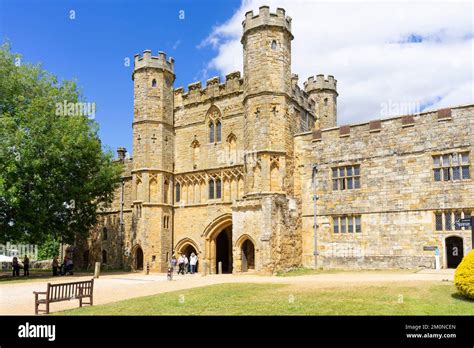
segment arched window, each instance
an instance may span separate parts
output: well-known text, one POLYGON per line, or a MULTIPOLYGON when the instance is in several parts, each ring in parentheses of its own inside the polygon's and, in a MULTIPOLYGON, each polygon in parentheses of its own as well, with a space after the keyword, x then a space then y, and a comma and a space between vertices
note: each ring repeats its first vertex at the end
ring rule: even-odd
POLYGON ((164 203, 168 203, 168 196, 169 186, 169 182, 166 180, 165 179, 163 190, 163 201, 164 203))
POLYGON ((103 264, 107 264, 107 254, 106 250, 103 250, 102 253, 102 262, 103 264))
POLYGON ((209 181, 209 199, 214 199, 215 195, 214 194, 214 181, 215 180, 211 179, 209 181))
POLYGON ((103 227, 102 236, 102 240, 106 241, 108 238, 108 232, 107 227, 103 227))
POLYGON ((221 181, 220 179, 216 179, 216 196, 215 194, 216 199, 220 199, 221 197, 221 181))
POLYGON ((152 82, 152 87, 156 87, 157 85, 156 79, 153 79, 152 82))
POLYGON ((214 124, 212 121, 209 125, 209 139, 210 143, 214 143, 214 124))
POLYGON ((328 104, 328 98, 324 98, 324 106, 327 106, 328 104))
POLYGON ((221 123, 218 119, 216 122, 216 142, 221 142, 221 123))
POLYGON ((277 43, 274 39, 271 44, 271 46, 272 50, 276 50, 277 46, 277 43))
POLYGON ((176 202, 180 202, 180 200, 181 188, 179 183, 177 183, 175 187, 176 192, 175 195, 175 200, 176 202))

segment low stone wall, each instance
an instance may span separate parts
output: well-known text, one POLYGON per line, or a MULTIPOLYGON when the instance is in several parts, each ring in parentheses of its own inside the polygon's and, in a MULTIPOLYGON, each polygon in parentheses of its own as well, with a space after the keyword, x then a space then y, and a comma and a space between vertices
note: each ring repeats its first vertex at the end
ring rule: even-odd
POLYGON ((344 257, 323 257, 318 260, 318 266, 325 268, 342 269, 403 269, 426 268, 435 269, 435 260, 434 256, 401 256, 387 255, 388 256, 381 255, 379 256, 344 257))

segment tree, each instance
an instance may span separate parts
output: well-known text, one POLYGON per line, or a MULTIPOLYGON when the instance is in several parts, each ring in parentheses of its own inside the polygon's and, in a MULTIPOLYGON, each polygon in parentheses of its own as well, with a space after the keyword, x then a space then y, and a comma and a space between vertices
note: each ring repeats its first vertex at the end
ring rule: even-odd
POLYGON ((76 105, 85 101, 73 80, 59 82, 56 77, 42 69, 41 65, 17 64, 20 56, 12 53, 8 44, 3 44, 0 49, 0 244, 7 241, 39 244, 52 239, 72 243, 77 234, 84 236, 96 222, 98 210, 108 205, 111 201, 120 179, 121 165, 113 161, 112 151, 103 151, 99 137, 97 123, 86 116, 63 116, 58 110, 60 104, 76 105))

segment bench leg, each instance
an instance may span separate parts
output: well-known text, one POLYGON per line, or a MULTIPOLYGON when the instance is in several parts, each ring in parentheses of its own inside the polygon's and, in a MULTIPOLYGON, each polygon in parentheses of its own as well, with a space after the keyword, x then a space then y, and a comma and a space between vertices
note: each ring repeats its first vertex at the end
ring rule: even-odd
POLYGON ((80 298, 79 299, 79 304, 81 308, 83 304, 82 300, 82 297, 80 298))
POLYGON ((46 314, 49 314, 49 303, 47 300, 46 305, 46 314))

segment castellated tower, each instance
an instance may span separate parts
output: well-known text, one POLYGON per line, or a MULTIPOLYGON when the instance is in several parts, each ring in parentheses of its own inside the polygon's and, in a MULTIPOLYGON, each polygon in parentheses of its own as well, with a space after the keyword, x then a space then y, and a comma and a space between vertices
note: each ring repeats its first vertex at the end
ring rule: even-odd
POLYGON ((321 74, 316 76, 315 80, 314 77, 310 77, 304 84, 305 91, 309 94, 309 96, 315 103, 315 114, 320 129, 335 127, 337 126, 337 82, 332 75, 328 75, 328 79, 325 79, 324 75, 321 74))
POLYGON ((131 245, 132 255, 138 254, 132 249, 140 246, 143 250, 143 262, 145 268, 149 264, 151 269, 165 271, 172 251, 172 195, 174 146, 173 115, 173 102, 174 62, 173 58, 166 59, 166 54, 161 52, 156 56, 152 56, 151 51, 145 50, 142 57, 135 55, 134 68, 132 78, 134 82, 133 159, 132 181, 133 217, 132 234, 136 235, 131 245))
POLYGON ((286 161, 293 147, 289 118, 289 106, 291 102, 291 41, 294 37, 291 33, 291 18, 285 15, 285 10, 278 8, 275 14, 270 12, 268 6, 261 6, 258 15, 254 15, 253 11, 247 12, 243 24, 243 34, 242 38, 244 66, 244 111, 245 115, 244 134, 244 146, 247 154, 245 160, 246 168, 245 195, 257 194, 291 192, 291 180, 287 180, 288 170, 286 161))
POLYGON ((233 207, 233 239, 237 240, 251 230, 257 241, 256 248, 261 251, 257 263, 259 269, 275 272, 281 269, 297 267, 301 264, 301 237, 297 213, 298 205, 293 196, 293 174, 294 142, 293 138, 295 119, 292 97, 291 44, 293 37, 291 30, 291 18, 286 15, 284 9, 278 8, 275 13, 270 13, 269 6, 261 6, 257 15, 251 11, 246 13, 243 23, 243 34, 242 38, 244 66, 244 92, 243 96, 244 118, 244 198, 233 207))

